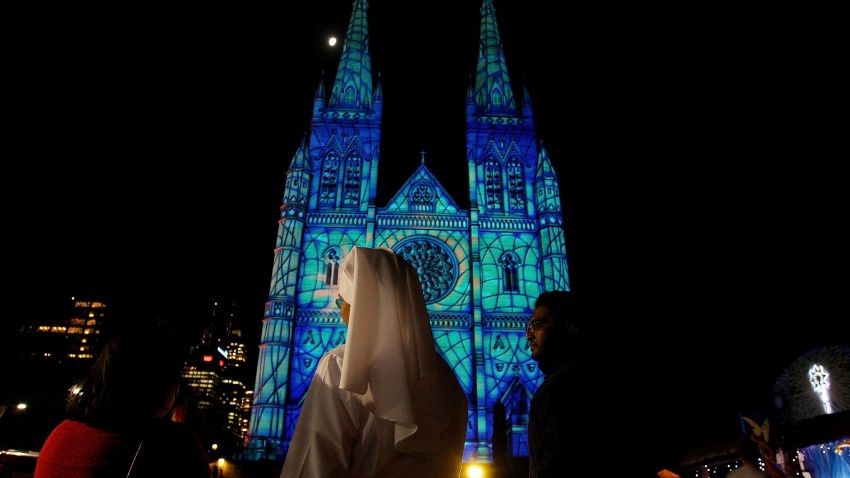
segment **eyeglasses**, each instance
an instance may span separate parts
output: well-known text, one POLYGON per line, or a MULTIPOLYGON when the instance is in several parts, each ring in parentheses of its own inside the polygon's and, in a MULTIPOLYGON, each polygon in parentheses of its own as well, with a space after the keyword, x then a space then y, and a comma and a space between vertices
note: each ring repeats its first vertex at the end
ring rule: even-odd
POLYGON ((341 309, 344 302, 344 299, 340 296, 334 300, 334 304, 335 303, 337 307, 341 309))
POLYGON ((526 326, 526 334, 534 334, 536 330, 544 329, 550 325, 550 324, 543 322, 539 320, 530 320, 526 326))

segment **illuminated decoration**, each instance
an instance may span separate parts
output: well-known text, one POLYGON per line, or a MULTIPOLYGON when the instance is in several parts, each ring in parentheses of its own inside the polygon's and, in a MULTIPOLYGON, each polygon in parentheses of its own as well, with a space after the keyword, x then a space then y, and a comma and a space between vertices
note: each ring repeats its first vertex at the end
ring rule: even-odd
POLYGON ((507 422, 512 456, 527 456, 527 422, 531 396, 543 379, 523 337, 536 298, 545 290, 570 290, 558 180, 544 146, 536 138, 530 97, 526 88, 518 109, 504 59, 492 0, 484 0, 481 10, 480 45, 476 78, 468 88, 466 107, 466 163, 456 164, 469 175, 470 210, 462 210, 425 164, 424 151, 420 165, 383 208, 376 204, 383 98, 379 75, 373 85, 365 0, 355 0, 332 89, 328 96, 322 77, 314 98, 310 130, 293 156, 285 182, 268 300, 265 307, 246 458, 282 460, 289 445, 307 389, 322 355, 346 341, 346 330, 336 306, 339 262, 355 246, 391 248, 417 269, 438 350, 453 369, 470 403, 464 461, 487 464, 492 461, 493 407, 500 403, 506 414, 495 418, 507 422))
POLYGON ((774 387, 775 401, 783 421, 789 423, 807 419, 826 414, 838 413, 850 410, 850 346, 826 346, 811 351, 796 359, 780 376, 774 387))
POLYGON ((829 380, 829 374, 822 365, 814 364, 809 370, 809 380, 814 390, 818 395, 823 405, 825 414, 833 413, 829 398, 829 389, 830 385, 829 380))
POLYGON ((846 440, 813 445, 799 449, 799 453, 803 467, 811 476, 818 477, 845 478, 850 478, 850 454, 842 452, 840 447, 846 444, 846 440))

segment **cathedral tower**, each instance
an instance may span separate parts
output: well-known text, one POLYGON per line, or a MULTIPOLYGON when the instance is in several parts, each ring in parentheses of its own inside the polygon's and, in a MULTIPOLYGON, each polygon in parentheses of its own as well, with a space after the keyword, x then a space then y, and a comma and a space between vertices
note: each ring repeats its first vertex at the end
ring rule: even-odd
POLYGON ((417 268, 437 349, 454 371, 470 403, 464 460, 491 462, 494 419, 506 425, 510 433, 509 451, 516 456, 527 455, 526 428, 529 399, 543 379, 527 348, 523 333, 537 296, 545 290, 569 289, 564 237, 557 179, 544 147, 537 141, 530 95, 524 86, 521 97, 515 96, 505 60, 492 0, 482 0, 477 71, 467 90, 465 159, 451 159, 468 177, 470 210, 462 210, 423 161, 385 206, 376 206, 383 98, 380 80, 372 77, 366 0, 355 0, 333 85, 328 96, 323 77, 315 93, 310 130, 293 158, 286 179, 268 302, 265 310, 246 458, 280 460, 286 454, 306 391, 321 356, 344 341, 347 333, 335 304, 341 259, 355 246, 390 248, 417 268))

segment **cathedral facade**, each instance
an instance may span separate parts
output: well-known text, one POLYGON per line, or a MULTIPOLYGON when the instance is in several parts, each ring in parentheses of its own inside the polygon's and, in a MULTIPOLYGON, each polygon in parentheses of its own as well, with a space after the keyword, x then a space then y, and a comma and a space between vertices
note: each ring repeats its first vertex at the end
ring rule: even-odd
POLYGON ((392 248, 418 270, 438 350, 453 369, 468 398, 470 408, 464 459, 491 462, 494 419, 505 425, 509 436, 508 450, 515 456, 527 456, 526 423, 531 396, 543 378, 531 357, 523 334, 537 296, 547 290, 569 290, 566 249, 558 181, 544 147, 537 141, 528 91, 517 102, 508 74, 492 0, 483 0, 477 70, 466 99, 467 130, 466 171, 469 177, 470 210, 461 209, 423 162, 386 205, 376 205, 383 102, 380 80, 373 79, 368 42, 367 0, 355 0, 333 87, 328 96, 322 81, 316 91, 310 129, 291 161, 286 178, 268 300, 265 306, 254 397, 246 455, 252 459, 284 459, 309 384, 321 355, 345 341, 346 328, 335 305, 340 261, 355 246, 392 248))

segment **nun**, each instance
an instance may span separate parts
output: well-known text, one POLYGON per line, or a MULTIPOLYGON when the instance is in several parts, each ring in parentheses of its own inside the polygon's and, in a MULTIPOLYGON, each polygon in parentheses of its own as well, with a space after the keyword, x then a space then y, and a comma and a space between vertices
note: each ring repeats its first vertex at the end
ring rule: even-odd
POLYGON ((418 276, 414 268, 389 249, 354 247, 343 260, 337 303, 348 329, 346 342, 322 356, 306 395, 282 472, 282 478, 313 477, 449 477, 456 478, 460 475, 467 423, 467 399, 452 370, 436 351, 418 276))

